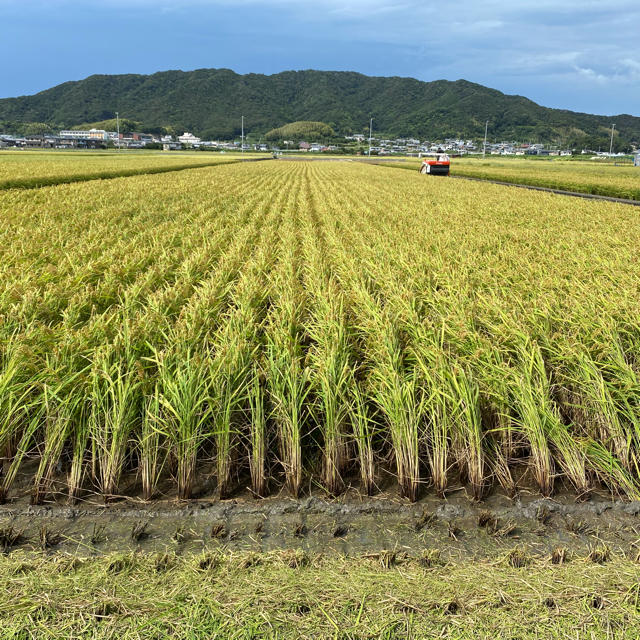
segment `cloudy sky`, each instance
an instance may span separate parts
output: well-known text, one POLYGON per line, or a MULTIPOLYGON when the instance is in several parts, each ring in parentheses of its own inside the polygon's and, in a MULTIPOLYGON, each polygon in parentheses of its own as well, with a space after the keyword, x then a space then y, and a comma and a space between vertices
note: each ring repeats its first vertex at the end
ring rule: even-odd
POLYGON ((640 116, 640 0, 260 0, 0 0, 0 97, 31 94, 67 80, 78 80, 95 73, 152 73, 159 70, 225 67, 240 72, 273 73, 290 69, 354 70, 371 75, 409 76, 424 80, 465 78, 509 93, 524 95, 543 105, 602 114, 629 113, 640 116))

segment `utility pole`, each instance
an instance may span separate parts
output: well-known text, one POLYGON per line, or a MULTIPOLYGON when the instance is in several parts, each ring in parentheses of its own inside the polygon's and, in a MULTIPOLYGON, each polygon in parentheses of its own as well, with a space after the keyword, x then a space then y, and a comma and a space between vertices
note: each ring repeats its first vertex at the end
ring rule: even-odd
POLYGON ((610 147, 609 156, 612 156, 613 143, 614 133, 615 124, 612 124, 611 134, 611 138, 610 147))
POLYGON ((241 128, 241 153, 244 154, 244 116, 241 116, 241 123, 242 121, 241 128))
POLYGON ((117 149, 120 150, 120 140, 119 117, 119 112, 116 112, 117 128, 117 149))
POLYGON ((370 121, 370 126, 369 145, 369 149, 368 153, 369 159, 371 155, 372 137, 372 128, 373 118, 371 118, 370 121))
POLYGON ((484 144, 483 147, 483 159, 485 159, 486 155, 487 134, 488 130, 488 123, 489 121, 487 119, 485 126, 484 144))

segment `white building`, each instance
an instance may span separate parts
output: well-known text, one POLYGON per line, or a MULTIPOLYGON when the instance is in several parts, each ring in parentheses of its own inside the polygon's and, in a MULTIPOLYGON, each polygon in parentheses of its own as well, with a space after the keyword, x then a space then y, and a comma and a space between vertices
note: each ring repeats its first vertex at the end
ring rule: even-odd
POLYGON ((191 132, 186 132, 178 137, 178 141, 183 144, 188 144, 195 145, 200 143, 201 139, 195 136, 191 132))
POLYGON ((93 128, 89 130, 64 130, 60 132, 60 138, 77 139, 92 139, 109 140, 109 133, 104 130, 100 130, 93 128))

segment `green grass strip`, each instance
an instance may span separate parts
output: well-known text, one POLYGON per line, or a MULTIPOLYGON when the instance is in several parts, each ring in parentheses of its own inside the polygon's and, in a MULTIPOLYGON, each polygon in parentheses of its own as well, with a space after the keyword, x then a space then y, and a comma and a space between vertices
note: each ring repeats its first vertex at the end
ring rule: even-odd
POLYGON ((127 553, 82 559, 67 556, 16 552, 0 558, 0 626, 3 640, 54 638, 133 640, 170 637, 179 640, 222 639, 355 638, 513 638, 524 639, 597 638, 637 639, 639 607, 638 565, 618 556, 602 565, 587 558, 571 558, 556 566, 548 560, 536 560, 514 568, 507 554, 492 562, 466 561, 444 564, 405 559, 390 552, 363 557, 309 557, 302 552, 290 550, 265 554, 223 554, 217 551, 194 557, 179 557, 171 552, 160 555, 127 553))

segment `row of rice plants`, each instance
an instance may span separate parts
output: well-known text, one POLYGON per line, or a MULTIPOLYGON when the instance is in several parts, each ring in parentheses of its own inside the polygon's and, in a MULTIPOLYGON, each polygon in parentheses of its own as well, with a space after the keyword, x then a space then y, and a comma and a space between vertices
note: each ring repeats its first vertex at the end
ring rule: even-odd
MULTIPOLYGON (((302 282, 307 293, 309 310, 305 323, 305 332, 310 342, 308 357, 311 393, 314 399, 311 408, 313 430, 317 429, 317 436, 314 440, 322 456, 321 480, 324 486, 331 495, 340 494, 344 487, 343 475, 349 462, 351 439, 349 424, 357 398, 354 368, 353 338, 346 314, 343 293, 333 271, 329 251, 317 214, 318 203, 322 202, 326 196, 323 190, 318 188, 321 183, 316 176, 313 180, 307 174, 305 186, 305 205, 302 209, 303 216, 300 223, 302 260, 302 282)), ((365 490, 370 491, 373 481, 365 476, 372 468, 365 466, 362 476, 365 490)), ((362 442, 363 447, 368 447, 371 442, 362 442)))
POLYGON ((308 422, 310 406, 309 370, 306 363, 304 321, 307 306, 306 295, 301 280, 301 246, 299 223, 304 194, 300 172, 296 172, 293 185, 283 205, 279 247, 280 251, 276 267, 270 275, 269 311, 266 320, 264 350, 264 361, 270 416, 275 426, 279 462, 284 474, 285 483, 291 494, 296 497, 300 494, 303 481, 303 439, 308 422))
MULTIPOLYGON (((190 288, 186 298, 184 288, 176 300, 175 310, 168 308, 166 299, 157 317, 166 336, 160 339, 149 323, 142 321, 147 339, 151 336, 156 347, 153 354, 148 356, 157 381, 154 389, 151 380, 152 398, 159 402, 159 414, 146 409, 147 431, 151 428, 161 432, 167 442, 179 497, 186 498, 191 496, 195 480, 197 458, 204 444, 216 431, 210 424, 214 407, 212 396, 216 379, 216 367, 219 363, 214 350, 214 335, 223 323, 225 311, 231 302, 230 297, 243 264, 247 262, 247 251, 257 239, 264 220, 264 212, 255 200, 250 199, 239 209, 232 240, 215 266, 198 285, 196 289, 190 288)), ((111 495, 101 487, 105 495, 111 495)))
POLYGON ((370 415, 377 409, 393 452, 398 483, 402 494, 410 499, 417 499, 420 483, 420 457, 424 426, 424 400, 419 382, 418 365, 403 348, 402 337, 392 311, 377 295, 376 286, 363 262, 359 235, 351 231, 363 222, 357 219, 360 212, 357 203, 350 202, 348 193, 342 193, 334 199, 335 204, 349 202, 349 225, 325 212, 321 217, 325 227, 325 237, 334 257, 334 267, 354 325, 354 329, 361 343, 361 385, 364 390, 363 409, 370 415))

